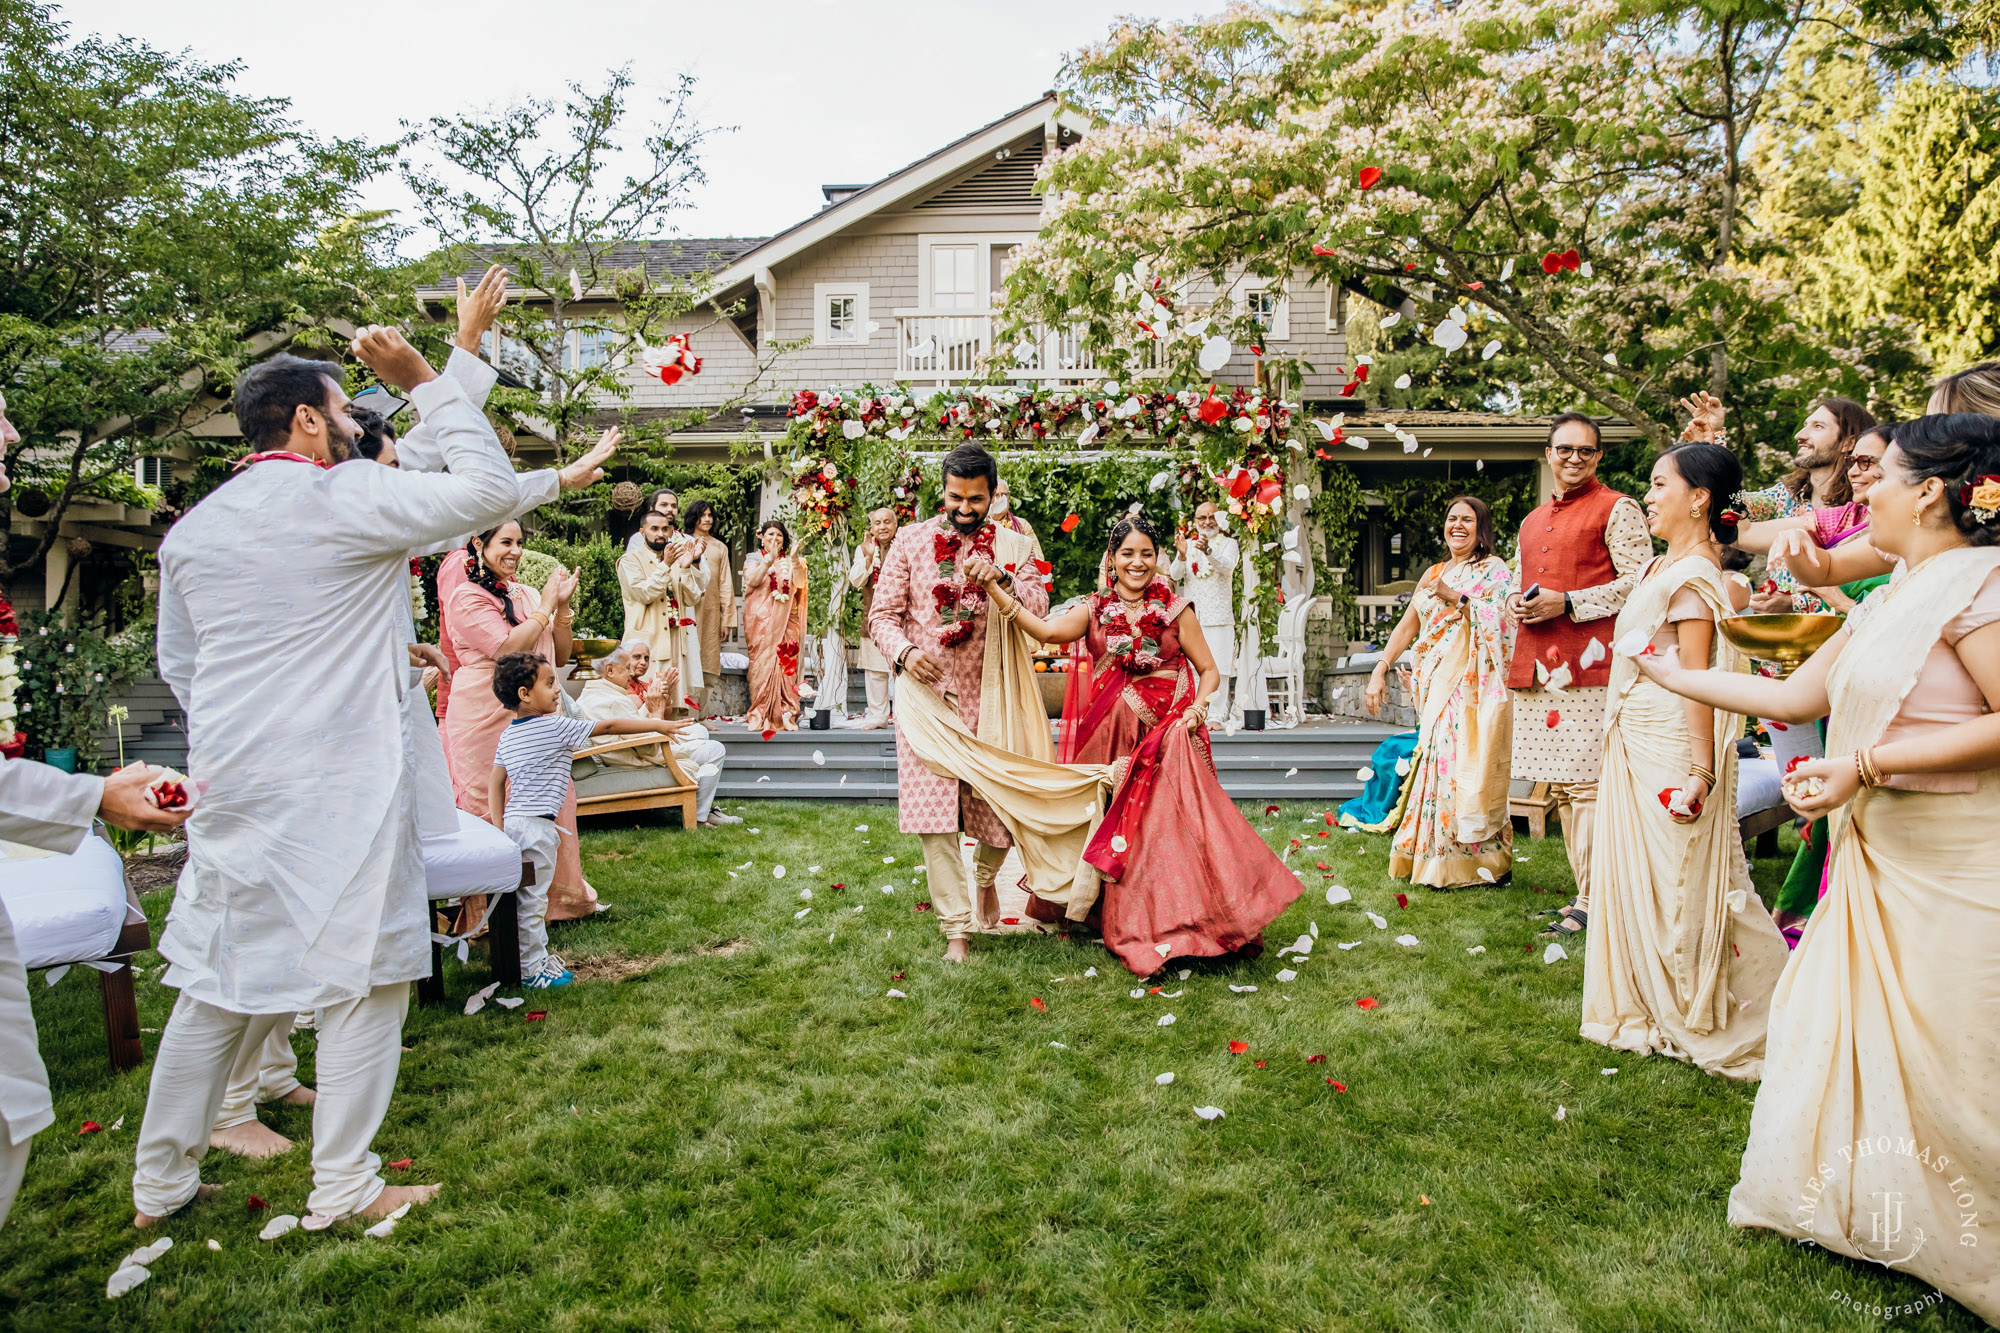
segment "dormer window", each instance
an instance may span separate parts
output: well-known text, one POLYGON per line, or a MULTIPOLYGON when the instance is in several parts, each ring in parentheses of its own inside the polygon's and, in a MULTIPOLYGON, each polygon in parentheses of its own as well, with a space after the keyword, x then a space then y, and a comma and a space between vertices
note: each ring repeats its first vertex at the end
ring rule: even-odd
POLYGON ((869 299, 867 284, 823 284, 814 284, 816 319, 814 340, 817 345, 860 346, 868 342, 869 299))

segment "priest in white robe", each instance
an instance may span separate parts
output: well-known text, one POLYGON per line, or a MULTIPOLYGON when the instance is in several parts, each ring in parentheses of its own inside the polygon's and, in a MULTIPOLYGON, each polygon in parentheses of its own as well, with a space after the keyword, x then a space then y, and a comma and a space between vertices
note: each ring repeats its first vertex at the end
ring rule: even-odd
POLYGON ((237 414, 257 460, 184 516, 162 543, 158 667, 188 714, 191 771, 212 785, 189 823, 191 852, 159 947, 180 997, 160 1041, 137 1152, 133 1198, 141 1225, 181 1208, 200 1192, 198 1167, 237 1052, 301 1010, 318 1011, 318 1076, 309 1213, 316 1219, 379 1213, 436 1190, 386 1187, 370 1145, 393 1091, 410 983, 429 971, 426 885, 418 845, 417 786, 403 712, 409 683, 408 552, 500 521, 519 501, 517 477, 484 416, 392 330, 366 330, 355 350, 386 381, 407 388, 420 413, 435 426, 449 474, 411 474, 350 456, 355 433, 337 368, 277 357, 248 371, 236 387, 237 414))

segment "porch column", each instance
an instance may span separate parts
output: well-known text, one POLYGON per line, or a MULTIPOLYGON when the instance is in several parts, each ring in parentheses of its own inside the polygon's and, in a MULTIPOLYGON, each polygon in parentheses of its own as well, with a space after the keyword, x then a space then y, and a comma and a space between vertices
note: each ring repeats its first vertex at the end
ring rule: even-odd
POLYGON ((51 611, 58 610, 58 600, 69 577, 72 561, 65 538, 58 536, 49 548, 45 558, 45 580, 44 607, 51 611))

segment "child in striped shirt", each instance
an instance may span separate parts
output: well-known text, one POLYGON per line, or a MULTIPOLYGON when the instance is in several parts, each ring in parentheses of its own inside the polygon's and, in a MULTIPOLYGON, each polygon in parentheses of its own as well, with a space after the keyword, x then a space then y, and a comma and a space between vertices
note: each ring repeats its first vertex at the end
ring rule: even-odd
POLYGON ((568 795, 574 752, 594 735, 655 732, 670 737, 687 724, 652 718, 622 718, 599 721, 567 717, 560 710, 560 687, 552 667, 537 653, 519 652, 500 656, 494 667, 493 688, 501 703, 516 714, 500 738, 489 780, 489 818, 518 844, 535 869, 534 885, 518 889, 518 923, 523 987, 530 989, 553 989, 571 984, 575 978, 560 958, 547 951, 547 902, 561 831, 555 820, 568 795))

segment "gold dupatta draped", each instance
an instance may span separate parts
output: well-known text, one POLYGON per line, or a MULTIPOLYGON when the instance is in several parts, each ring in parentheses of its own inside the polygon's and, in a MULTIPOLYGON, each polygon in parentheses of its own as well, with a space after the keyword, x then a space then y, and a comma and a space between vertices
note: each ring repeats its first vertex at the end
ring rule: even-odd
MULTIPOLYGON (((1032 668, 1033 640, 1012 621, 989 609, 987 634, 983 658, 978 739, 1005 750, 1052 764, 1055 752, 1037 678, 1032 668)), ((1024 534, 996 524, 994 562, 1004 569, 1012 566, 1018 579, 1041 577, 1034 568, 1035 542, 1024 534)))
MULTIPOLYGON (((1766 1079, 1757 1099, 1739 1181, 1729 1199, 1731 1224, 1769 1229, 1912 1274, 1955 1298, 1988 1322, 2000 1322, 2000 1266, 1992 1255, 1991 1220, 2000 1201, 2000 1048, 1992 1034, 2000 1009, 2000 886, 1993 869, 1993 836, 2000 823, 2000 778, 1988 771, 1975 792, 1862 791, 1833 817, 1827 888, 1773 997, 1766 1079)), ((1864 604, 1848 621, 1849 639, 1828 675, 1830 755, 1846 755, 1877 742, 1915 685, 1945 625, 1971 602, 2000 563, 2000 548, 1946 550, 1864 604)))
MULTIPOLYGON (((1672 820, 1659 793, 1686 785, 1690 753, 1684 701, 1641 676, 1633 659, 1617 656, 1611 670, 1591 876, 1590 926, 1586 946, 1581 1036, 1617 1049, 1666 1054, 1730 1078, 1755 1079, 1761 1072, 1769 998, 1787 957, 1785 943, 1751 884, 1735 817, 1737 715, 1715 709, 1711 733, 1716 781, 1699 817, 1688 825, 1672 820)), ((1671 601, 1683 587, 1695 592, 1718 620, 1732 612, 1718 568, 1700 557, 1686 557, 1662 569, 1657 561, 1638 583, 1616 621, 1615 642, 1638 632, 1650 637, 1666 623, 1671 601)), ((1711 664, 1717 670, 1733 669, 1736 652, 1717 634, 1711 664)))

